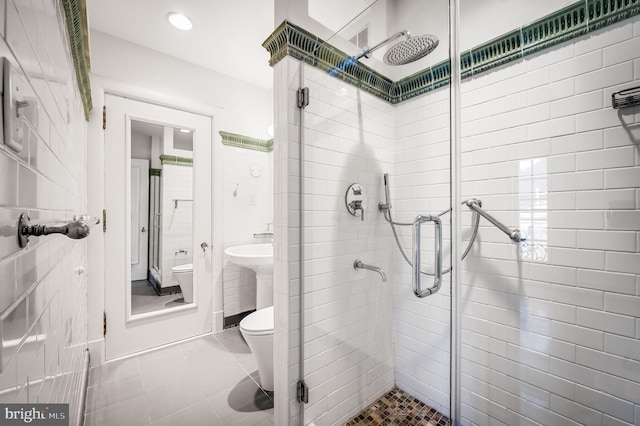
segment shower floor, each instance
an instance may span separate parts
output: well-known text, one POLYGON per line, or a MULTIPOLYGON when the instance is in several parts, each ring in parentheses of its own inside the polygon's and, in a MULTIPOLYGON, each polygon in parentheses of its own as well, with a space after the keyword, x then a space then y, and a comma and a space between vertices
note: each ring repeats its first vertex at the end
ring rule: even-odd
POLYGON ((415 425, 444 426, 450 426, 450 419, 437 411, 396 387, 381 397, 361 413, 346 423, 344 426, 367 425, 402 425, 411 426, 415 425))

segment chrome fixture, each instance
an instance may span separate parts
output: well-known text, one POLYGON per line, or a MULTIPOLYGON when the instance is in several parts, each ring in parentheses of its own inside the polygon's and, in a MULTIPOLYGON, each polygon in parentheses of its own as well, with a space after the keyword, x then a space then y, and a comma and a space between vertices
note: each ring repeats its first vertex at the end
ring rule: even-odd
POLYGON ((206 242, 202 242, 200 245, 200 246, 203 251, 203 252, 207 252, 206 251, 209 246, 206 242))
POLYGON ((442 227, 440 218, 438 216, 426 215, 418 215, 414 221, 413 246, 412 283, 414 293, 417 297, 422 298, 434 294, 441 288, 442 278, 442 227), (421 225, 426 222, 433 222, 435 227, 434 270, 433 274, 434 278, 433 286, 423 290, 421 288, 420 278, 421 274, 420 268, 421 262, 421 225))
POLYGON ((90 227, 101 222, 98 218, 92 218, 87 215, 75 215, 72 220, 62 225, 54 226, 41 224, 31 225, 29 216, 25 213, 21 213, 19 217, 17 228, 18 232, 18 244, 22 249, 27 245, 30 236, 40 236, 54 234, 62 234, 72 239, 82 239, 88 236, 90 232, 90 227))
POLYGON ((347 209, 351 215, 360 217, 363 222, 364 220, 364 209, 366 206, 366 201, 364 192, 360 184, 355 183, 349 186, 345 195, 345 202, 347 209))
POLYGON ((374 46, 365 50, 354 58, 357 60, 363 57, 370 58, 371 53, 383 46, 391 42, 400 37, 404 36, 405 40, 398 43, 390 48, 385 54, 383 58, 384 63, 388 65, 404 65, 415 61, 424 57, 430 53, 438 46, 439 42, 438 38, 434 35, 423 35, 412 37, 407 29, 393 35, 374 46))
POLYGON ((178 256, 176 255, 180 254, 184 254, 187 255, 188 253, 188 251, 184 249, 181 249, 176 251, 175 250, 174 255, 178 256))
MULTIPOLYGON (((397 245, 403 257, 412 268, 412 280, 415 294, 419 297, 424 297, 439 291, 442 275, 451 272, 451 266, 442 271, 441 258, 441 222, 439 218, 452 210, 448 209, 435 216, 431 215, 418 215, 414 221, 410 223, 394 222, 392 216, 391 211, 389 174, 384 173, 385 201, 378 204, 379 210, 383 212, 385 220, 390 224, 397 245), (434 272, 432 273, 420 269, 420 225, 426 221, 433 221, 436 229, 434 272), (408 257, 401 245, 396 231, 395 226, 414 226, 412 260, 408 257), (423 291, 420 287, 420 274, 434 276, 434 285, 430 288, 423 291)), ((461 203, 472 210, 474 215, 473 222, 473 232, 467 247, 462 255, 461 259, 466 258, 477 236, 479 225, 480 215, 486 219, 506 234, 515 242, 522 242, 527 241, 519 229, 510 229, 482 209, 482 201, 477 199, 469 199, 461 203)))
POLYGON ((173 199, 174 204, 174 208, 177 208, 179 202, 190 202, 194 200, 190 199, 173 199))
POLYGON ((262 233, 254 233, 253 236, 256 239, 269 239, 273 240, 274 233, 272 232, 266 232, 262 233))
POLYGON ((640 86, 638 86, 613 93, 611 96, 612 100, 612 108, 617 109, 625 108, 640 105, 640 86))
POLYGON ((372 271, 379 273, 382 279, 382 283, 387 281, 387 276, 386 274, 381 268, 365 264, 360 260, 356 260, 353 265, 354 269, 364 269, 372 271))
POLYGON ((463 203, 472 210, 480 215, 486 219, 495 226, 507 235, 512 241, 517 242, 521 242, 526 241, 526 237, 523 236, 521 232, 518 228, 512 229, 507 227, 495 218, 481 208, 481 203, 479 203, 479 200, 474 199, 470 199, 463 203))

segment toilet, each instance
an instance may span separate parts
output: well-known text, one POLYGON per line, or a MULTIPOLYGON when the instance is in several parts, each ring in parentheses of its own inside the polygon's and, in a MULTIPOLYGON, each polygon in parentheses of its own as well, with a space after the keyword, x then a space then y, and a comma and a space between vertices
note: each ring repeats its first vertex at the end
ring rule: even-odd
POLYGON ((178 283, 180 287, 185 303, 193 303, 193 264, 181 264, 183 265, 178 265, 171 268, 172 272, 178 283))
POLYGON ((262 389, 266 391, 273 391, 274 387, 273 381, 274 371, 273 355, 274 323, 274 307, 270 306, 265 308, 257 310, 241 320, 239 327, 242 335, 256 358, 257 362, 259 375, 262 389))

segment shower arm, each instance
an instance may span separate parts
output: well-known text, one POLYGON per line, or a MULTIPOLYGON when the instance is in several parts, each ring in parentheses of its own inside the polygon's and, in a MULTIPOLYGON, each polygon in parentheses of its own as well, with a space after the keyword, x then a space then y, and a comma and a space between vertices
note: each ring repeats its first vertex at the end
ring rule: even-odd
POLYGON ((365 50, 360 54, 355 57, 357 60, 363 57, 370 58, 370 54, 381 47, 385 45, 402 36, 404 36, 408 39, 410 38, 410 34, 408 30, 403 30, 391 36, 383 41, 372 47, 365 50))

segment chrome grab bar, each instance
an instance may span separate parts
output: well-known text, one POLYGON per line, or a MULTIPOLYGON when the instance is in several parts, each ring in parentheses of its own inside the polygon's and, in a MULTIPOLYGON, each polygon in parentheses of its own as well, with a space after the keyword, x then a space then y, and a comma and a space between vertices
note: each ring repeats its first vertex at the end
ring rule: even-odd
POLYGON ((412 282, 414 293, 418 298, 423 298, 439 291, 442 281, 442 225, 439 217, 430 215, 418 215, 414 221, 413 246, 412 282), (435 231, 435 244, 434 267, 434 282, 432 287, 422 290, 420 281, 421 277, 420 267, 421 263, 421 245, 420 241, 421 235, 421 225, 426 222, 433 222, 435 231))
POLYGON ((507 235, 511 240, 515 242, 519 242, 526 241, 526 237, 522 235, 521 231, 517 228, 513 229, 513 230, 507 227, 495 218, 481 208, 481 204, 475 199, 471 199, 464 202, 464 204, 472 210, 476 212, 486 219, 495 226, 507 235))

